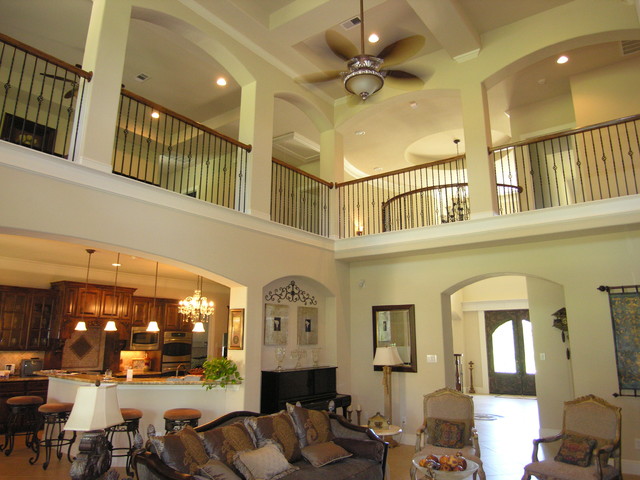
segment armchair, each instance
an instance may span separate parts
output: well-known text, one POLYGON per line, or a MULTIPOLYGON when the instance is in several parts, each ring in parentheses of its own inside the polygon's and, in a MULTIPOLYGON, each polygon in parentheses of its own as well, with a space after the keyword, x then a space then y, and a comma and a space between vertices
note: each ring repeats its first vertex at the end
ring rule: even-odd
MULTIPOLYGON (((443 388, 424 396, 424 422, 417 432, 415 449, 416 453, 425 456, 432 455, 455 455, 459 450, 464 457, 479 464, 479 470, 473 474, 474 480, 478 477, 482 480, 486 479, 480 458, 480 448, 474 422, 474 409, 473 398, 456 390, 443 388)), ((415 478, 415 467, 411 466, 411 479, 415 478)))
POLYGON ((533 449, 532 462, 524 467, 525 472, 521 480, 529 480, 533 476, 541 480, 551 479, 566 480, 594 479, 601 480, 622 479, 620 461, 621 409, 594 395, 588 395, 564 403, 563 427, 558 435, 533 440, 533 449), (541 443, 555 442, 563 440, 558 453, 554 458, 538 460, 538 450, 541 443), (609 460, 613 460, 613 465, 609 465, 609 460))

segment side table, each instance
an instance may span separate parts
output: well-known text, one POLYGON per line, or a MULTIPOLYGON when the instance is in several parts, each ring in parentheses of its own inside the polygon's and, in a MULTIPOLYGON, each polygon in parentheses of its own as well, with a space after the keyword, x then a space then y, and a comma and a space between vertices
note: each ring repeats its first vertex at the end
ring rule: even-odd
POLYGON ((395 436, 401 434, 403 430, 400 426, 393 425, 389 425, 385 428, 370 428, 376 435, 385 441, 389 443, 389 447, 392 448, 399 444, 392 438, 395 436))

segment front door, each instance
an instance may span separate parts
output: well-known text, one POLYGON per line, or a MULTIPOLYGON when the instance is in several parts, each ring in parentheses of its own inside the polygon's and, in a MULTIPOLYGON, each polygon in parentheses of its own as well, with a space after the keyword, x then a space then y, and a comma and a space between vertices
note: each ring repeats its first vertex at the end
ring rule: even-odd
POLYGON ((535 395, 535 365, 531 324, 528 310, 508 310, 503 311, 485 311, 485 325, 488 360, 490 393, 495 394, 530 395, 535 395))

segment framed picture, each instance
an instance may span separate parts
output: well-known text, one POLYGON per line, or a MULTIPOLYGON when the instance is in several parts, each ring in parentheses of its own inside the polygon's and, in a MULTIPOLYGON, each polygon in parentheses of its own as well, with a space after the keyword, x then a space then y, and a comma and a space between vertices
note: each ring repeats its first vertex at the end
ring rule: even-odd
POLYGON ((231 350, 243 350, 244 310, 245 309, 231 309, 230 311, 228 327, 228 341, 229 343, 228 348, 231 350))
POLYGON ((265 306, 264 345, 287 345, 288 317, 288 311, 289 307, 287 305, 267 304, 265 306))
POLYGON ((298 345, 318 345, 318 309, 313 307, 298 307, 297 312, 297 341, 298 345))

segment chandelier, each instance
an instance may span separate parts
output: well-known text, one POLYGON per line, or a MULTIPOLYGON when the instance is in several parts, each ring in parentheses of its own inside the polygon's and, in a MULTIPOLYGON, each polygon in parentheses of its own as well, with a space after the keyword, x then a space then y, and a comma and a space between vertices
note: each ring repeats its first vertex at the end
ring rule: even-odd
POLYGON ((207 297, 202 296, 202 284, 203 280, 201 276, 198 276, 197 285, 193 295, 187 297, 179 302, 179 313, 183 314, 187 320, 194 324, 193 331, 196 332, 204 332, 204 323, 208 321, 208 317, 215 312, 215 306, 213 301, 208 301, 207 297))

